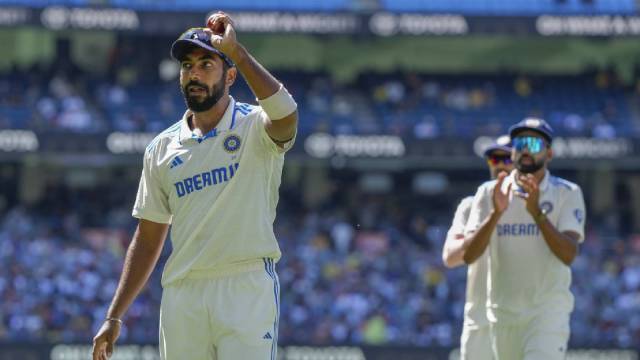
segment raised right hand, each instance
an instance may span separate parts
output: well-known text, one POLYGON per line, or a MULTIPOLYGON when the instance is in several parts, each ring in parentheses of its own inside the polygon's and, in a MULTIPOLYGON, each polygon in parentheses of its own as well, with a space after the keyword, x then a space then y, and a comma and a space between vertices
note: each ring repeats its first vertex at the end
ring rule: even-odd
POLYGON ((504 172, 501 172, 498 176, 496 183, 493 190, 493 198, 492 196, 494 211, 495 211, 501 214, 507 209, 510 201, 509 197, 511 190, 511 183, 508 187, 504 193, 502 190, 502 185, 505 179, 508 175, 504 172))

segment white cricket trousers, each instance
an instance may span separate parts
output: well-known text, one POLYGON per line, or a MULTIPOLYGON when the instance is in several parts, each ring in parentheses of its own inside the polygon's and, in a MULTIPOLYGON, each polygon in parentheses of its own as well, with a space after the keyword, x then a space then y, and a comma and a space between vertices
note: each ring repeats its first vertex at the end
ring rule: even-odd
POLYGON ((263 259, 262 263, 253 263, 241 269, 236 269, 233 273, 210 275, 206 278, 185 279, 169 285, 163 291, 160 312, 160 357, 164 360, 185 360, 189 359, 206 360, 276 360, 279 308, 279 283, 273 259, 263 259))
POLYGON ((545 314, 539 314, 522 323, 510 324, 491 323, 492 344, 496 360, 564 360, 566 356, 567 346, 570 334, 568 313, 549 313, 545 314))
POLYGON ((493 356, 490 327, 489 325, 475 327, 471 327, 465 324, 463 327, 461 338, 461 360, 493 360, 493 356))

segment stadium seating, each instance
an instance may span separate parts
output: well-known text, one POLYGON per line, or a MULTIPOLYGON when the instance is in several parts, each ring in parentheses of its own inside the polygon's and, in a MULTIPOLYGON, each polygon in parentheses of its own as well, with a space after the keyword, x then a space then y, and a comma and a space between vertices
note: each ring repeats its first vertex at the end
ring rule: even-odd
MULTIPOLYGON (((466 269, 446 270, 439 255, 450 219, 439 209, 430 214, 413 193, 395 193, 405 211, 399 214, 397 204, 372 195, 358 194, 358 203, 342 201, 357 192, 353 184, 341 183, 328 200, 309 209, 297 204, 295 189, 284 187, 275 229, 284 256, 277 266, 282 289, 281 296, 280 344, 375 344, 437 346, 456 346, 461 331, 466 269)), ((57 185, 48 189, 45 198, 32 206, 16 205, 0 212, 0 266, 5 273, 0 278, 0 341, 90 342, 93 333, 101 323, 118 280, 126 247, 135 224, 129 213, 130 193, 136 185, 123 182, 109 188, 75 191, 57 185)), ((608 347, 640 347, 640 303, 636 300, 640 289, 640 236, 620 233, 610 221, 594 216, 587 230, 587 236, 573 265, 574 280, 572 290, 577 301, 573 317, 571 346, 608 347)), ((157 268, 148 286, 127 313, 120 342, 157 342, 158 307, 161 295, 160 272, 157 268)), ((160 263, 166 261, 170 249, 165 248, 160 263)))
MULTIPOLYGON (((396 74, 363 74, 351 83, 338 84, 328 80, 327 74, 281 72, 277 74, 295 96, 300 106, 300 130, 303 135, 316 131, 359 134, 388 133, 417 138, 448 137, 470 137, 501 134, 514 122, 531 114, 548 119, 560 136, 614 137, 618 134, 635 137, 640 135, 637 125, 638 109, 630 108, 637 91, 631 86, 622 86, 613 72, 599 71, 576 76, 532 75, 484 75, 464 74, 460 75, 396 74)), ((177 83, 150 79, 126 85, 76 74, 73 80, 63 76, 43 77, 39 83, 29 83, 23 74, 6 74, 0 77, 0 93, 4 94, 0 111, 0 122, 12 128, 28 128, 36 130, 86 132, 115 131, 137 131, 158 132, 178 120, 184 110, 184 102, 177 83)), ((238 81, 231 92, 239 101, 256 102, 244 81, 238 81)))

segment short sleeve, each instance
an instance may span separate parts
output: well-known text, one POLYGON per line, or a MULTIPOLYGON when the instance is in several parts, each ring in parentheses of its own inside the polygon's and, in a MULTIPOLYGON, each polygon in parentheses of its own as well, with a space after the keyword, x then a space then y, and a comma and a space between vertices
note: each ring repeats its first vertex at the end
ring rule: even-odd
POLYGON ((256 116, 256 120, 253 121, 252 128, 257 132, 261 145, 263 146, 273 153, 276 154, 281 154, 285 153, 293 147, 297 135, 297 131, 291 139, 282 145, 278 145, 273 141, 269 135, 266 130, 266 124, 270 121, 267 115, 261 107, 256 107, 258 108, 256 116))
POLYGON ((576 186, 567 194, 560 210, 557 229, 561 232, 572 231, 580 235, 579 243, 584 240, 584 228, 586 216, 584 198, 581 189, 576 186))
POLYGON ((491 199, 488 195, 489 191, 487 186, 484 185, 479 187, 473 199, 469 213, 469 217, 466 225, 464 231, 465 236, 469 235, 477 230, 485 219, 488 214, 489 210, 489 204, 486 202, 491 199))
POLYGON ((157 172, 157 167, 153 160, 153 156, 148 148, 144 155, 143 168, 135 203, 133 208, 132 215, 136 218, 148 220, 159 223, 171 224, 172 216, 169 209, 168 198, 167 194, 163 190, 157 172))
POLYGON ((448 230, 446 239, 447 241, 454 240, 455 236, 464 235, 465 227, 467 223, 473 199, 473 197, 467 197, 461 201, 456 210, 450 229, 448 230))

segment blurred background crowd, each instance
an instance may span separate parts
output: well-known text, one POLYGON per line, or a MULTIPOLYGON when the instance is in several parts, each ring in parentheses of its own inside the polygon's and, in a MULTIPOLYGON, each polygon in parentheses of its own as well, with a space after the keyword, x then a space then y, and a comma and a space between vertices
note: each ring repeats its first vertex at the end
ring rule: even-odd
MULTIPOLYGON (((284 188, 275 228, 283 253, 278 269, 282 290, 280 337, 283 343, 326 344, 380 344, 438 346, 455 346, 460 336, 464 300, 466 269, 447 270, 441 260, 441 248, 457 199, 441 199, 442 204, 401 190, 391 199, 385 195, 363 193, 354 181, 338 176, 331 185, 331 196, 314 207, 305 207, 299 190, 289 187, 284 188)), ((114 186, 73 192, 63 186, 51 186, 41 201, 30 206, 16 205, 0 210, 0 266, 6 273, 0 280, 0 340, 18 341, 87 342, 102 321, 120 274, 125 250, 135 224, 129 214, 136 183, 124 183, 114 186)), ((572 346, 640 346, 640 235, 629 233, 624 224, 624 214, 612 212, 603 215, 591 214, 586 239, 573 266, 573 292, 576 298, 576 308, 572 317, 572 346)), ((160 293, 159 268, 125 317, 122 340, 134 342, 156 342, 160 293)), ((169 253, 168 243, 160 262, 165 261, 169 253)))
MULTIPOLYGON (((427 139, 442 137, 470 137, 502 134, 514 120, 528 116, 545 117, 560 136, 586 136, 609 139, 621 135, 640 137, 640 82, 628 84, 620 81, 615 71, 594 69, 577 75, 489 74, 425 74, 402 71, 391 73, 364 72, 354 79, 346 82, 335 81, 326 73, 280 71, 275 74, 290 87, 301 107, 300 129, 303 134, 319 131, 341 134, 391 134, 427 139)), ((125 50, 115 55, 109 77, 97 77, 73 65, 56 63, 51 68, 13 69, 7 73, 0 73, 0 126, 11 128, 81 133, 96 133, 108 131, 133 132, 160 132, 182 116, 184 101, 175 80, 175 63, 159 63, 160 57, 148 59, 138 57, 138 52, 130 54, 125 50), (126 65, 119 62, 120 57, 137 59, 135 64, 126 65)), ((232 94, 240 101, 252 101, 251 92, 240 79, 232 94)))

